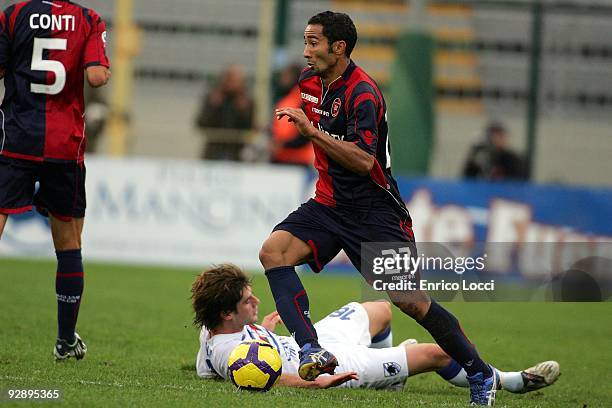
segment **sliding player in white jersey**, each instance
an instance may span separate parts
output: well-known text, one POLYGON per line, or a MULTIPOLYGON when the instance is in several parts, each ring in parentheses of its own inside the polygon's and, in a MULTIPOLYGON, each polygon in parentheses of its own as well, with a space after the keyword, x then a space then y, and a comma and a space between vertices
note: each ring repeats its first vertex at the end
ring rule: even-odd
MULTIPOLYGON (((192 285, 192 304, 195 314, 194 323, 200 328, 200 349, 197 356, 196 366, 198 375, 203 378, 221 377, 229 380, 227 363, 230 352, 244 340, 261 339, 270 343, 280 352, 283 363, 280 385, 308 388, 327 388, 337 386, 353 388, 402 389, 408 376, 434 371, 452 384, 462 387, 469 387, 466 372, 436 344, 416 344, 410 340, 392 348, 391 315, 391 305, 385 301, 359 303, 352 302, 333 312, 315 324, 321 345, 336 356, 339 364, 337 374, 319 376, 313 382, 302 380, 298 375, 299 360, 298 353, 300 348, 292 337, 278 335, 273 331, 277 325, 282 323, 277 311, 265 316, 261 324, 257 324, 259 299, 253 294, 249 278, 236 266, 225 264, 202 272, 192 285)), ((501 379, 500 388, 517 393, 524 393, 550 385, 559 377, 559 364, 553 361, 547 361, 525 370, 514 372, 498 371, 501 379)))

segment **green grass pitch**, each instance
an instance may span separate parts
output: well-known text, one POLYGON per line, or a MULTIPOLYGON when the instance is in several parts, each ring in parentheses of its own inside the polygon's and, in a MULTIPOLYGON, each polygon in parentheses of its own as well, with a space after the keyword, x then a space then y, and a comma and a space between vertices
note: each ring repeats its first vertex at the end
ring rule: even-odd
MULTIPOLYGON (((86 268, 86 284, 78 328, 90 348, 85 360, 54 363, 51 354, 55 334, 54 261, 20 261, 0 258, 0 389, 16 388, 61 389, 64 396, 61 405, 106 407, 111 406, 239 406, 247 401, 249 407, 292 406, 338 406, 391 407, 397 406, 466 407, 468 391, 450 386, 433 373, 408 379, 405 391, 400 393, 366 390, 301 390, 278 387, 263 395, 236 390, 230 383, 200 379, 196 377, 194 359, 199 346, 197 332, 191 325, 189 287, 197 269, 141 267, 87 263, 86 268)), ((482 356, 502 369, 523 369, 541 360, 556 359, 561 363, 562 375, 559 381, 548 389, 524 395, 515 395, 505 392, 498 393, 498 406, 519 407, 608 407, 612 400, 610 378, 612 323, 612 303, 586 304, 540 303, 454 303, 445 305, 460 319, 466 332, 477 345, 482 356)), ((312 315, 316 319, 348 301, 360 299, 361 281, 357 275, 314 275, 309 273, 301 276, 310 295, 312 315)), ((396 310, 393 325, 395 343, 413 336, 423 342, 430 341, 429 335, 416 324, 396 310)), ((254 281, 254 292, 261 298, 260 317, 274 308, 266 280, 259 274, 254 281)))

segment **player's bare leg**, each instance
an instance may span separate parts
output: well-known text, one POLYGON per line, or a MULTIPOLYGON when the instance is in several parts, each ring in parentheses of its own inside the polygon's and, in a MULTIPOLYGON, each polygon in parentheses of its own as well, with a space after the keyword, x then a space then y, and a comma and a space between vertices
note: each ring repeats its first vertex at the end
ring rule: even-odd
POLYGON ((87 347, 75 331, 84 283, 84 276, 81 252, 81 235, 84 223, 84 218, 73 218, 68 221, 64 221, 50 215, 50 220, 52 235, 58 262, 56 277, 56 292, 58 308, 58 336, 54 350, 56 360, 64 360, 74 356, 77 360, 84 357, 87 347))
POLYGON ((370 348, 387 348, 393 346, 393 334, 391 328, 392 311, 391 304, 385 300, 379 300, 381 301, 365 302, 361 304, 367 312, 369 323, 369 329, 371 340, 370 348))
MULTIPOLYGON (((468 374, 449 356, 437 344, 405 344, 406 356, 409 371, 411 376, 427 372, 435 371, 448 382, 459 387, 469 387, 468 374)), ((498 388, 514 393, 526 393, 552 385, 558 378, 560 374, 559 364, 555 361, 545 361, 522 371, 503 371, 495 369, 500 378, 498 388)))
POLYGON ((431 304, 431 300, 426 292, 419 290, 413 290, 415 291, 403 292, 388 291, 387 293, 394 305, 398 307, 403 312, 417 321, 423 320, 429 310, 431 304))
MULTIPOLYGON (((469 387, 467 372, 455 361, 437 344, 417 344, 410 342, 405 342, 400 345, 406 349, 406 361, 411 376, 423 373, 434 371, 449 383, 459 387, 469 387)), ((559 376, 559 364, 554 361, 547 361, 525 370, 507 372, 496 370, 500 378, 498 389, 503 389, 513 393, 525 393, 546 387, 553 384, 559 376)), ((373 340, 390 328, 392 311, 389 303, 385 301, 363 302, 362 305, 367 312, 370 324, 370 334, 373 340)), ((391 340, 381 347, 392 347, 391 340)), ((391 336, 390 329, 387 336, 391 336)))
POLYGON ((304 262, 312 257, 312 250, 308 245, 287 231, 281 230, 277 230, 272 233, 264 243, 259 253, 259 258, 261 263, 265 270, 285 266, 294 266, 304 262))
POLYGON ((409 369, 410 376, 432 371, 438 371, 448 366, 452 360, 438 345, 425 343, 423 344, 409 344, 405 345, 407 362, 409 369))
POLYGON ((295 270, 295 265, 302 264, 313 257, 312 249, 305 243, 287 231, 278 230, 273 232, 263 245, 260 251, 259 256, 269 282, 270 288, 276 303, 276 307, 285 325, 300 346, 300 366, 298 373, 302 379, 312 381, 319 375, 323 373, 333 374, 337 363, 335 356, 320 347, 316 331, 310 319, 309 302, 306 292, 295 270))
POLYGON ((56 251, 59 251, 75 249, 81 249, 81 236, 84 224, 84 218, 73 218, 68 221, 63 221, 51 215, 49 215, 51 229, 54 246, 56 251))
POLYGON ((8 215, 6 214, 0 213, 0 239, 1 239, 3 231, 7 221, 8 217, 8 215))
MULTIPOLYGON (((495 393, 498 387, 499 373, 481 359, 475 347, 463 332, 458 320, 447 310, 436 302, 431 300, 426 292, 418 290, 419 291, 387 292, 392 302, 406 314, 412 317, 431 334, 438 345, 448 354, 469 374, 468 379, 470 383, 470 401, 477 405, 493 405, 495 398, 495 393)), ((419 277, 417 273, 417 282, 419 277)))

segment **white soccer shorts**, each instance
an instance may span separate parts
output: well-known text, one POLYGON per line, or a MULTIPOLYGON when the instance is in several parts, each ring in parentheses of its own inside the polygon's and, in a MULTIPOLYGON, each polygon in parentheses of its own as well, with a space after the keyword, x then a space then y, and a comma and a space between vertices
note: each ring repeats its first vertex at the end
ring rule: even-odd
POLYGON ((343 384, 342 386, 352 388, 374 388, 378 389, 393 388, 404 382, 410 373, 407 364, 406 352, 404 347, 395 347, 380 349, 369 348, 371 341, 369 330, 369 320, 366 310, 360 303, 351 302, 330 314, 315 324, 320 344, 337 357, 339 365, 336 369, 336 373, 351 371, 357 372, 360 380, 353 380, 343 384))

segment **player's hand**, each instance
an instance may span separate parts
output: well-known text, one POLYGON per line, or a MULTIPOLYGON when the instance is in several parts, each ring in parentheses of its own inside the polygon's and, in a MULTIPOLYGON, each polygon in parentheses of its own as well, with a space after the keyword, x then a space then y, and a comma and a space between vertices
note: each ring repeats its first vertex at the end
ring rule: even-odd
POLYGON ((338 386, 348 381, 353 380, 358 380, 358 376, 356 372, 345 372, 341 373, 332 375, 322 375, 316 378, 314 382, 316 384, 316 388, 320 388, 324 389, 338 386))
POLYGON ((283 324, 282 320, 278 312, 274 311, 263 318, 261 324, 263 327, 270 331, 274 331, 277 325, 279 324, 283 324))
POLYGON ((316 129, 309 120, 303 110, 299 108, 294 108, 286 107, 284 108, 280 108, 275 110, 275 115, 278 121, 279 120, 286 116, 290 122, 293 122, 299 132, 307 138, 311 139, 313 134, 316 132, 316 129))

